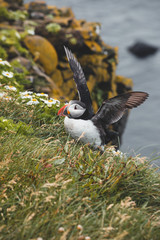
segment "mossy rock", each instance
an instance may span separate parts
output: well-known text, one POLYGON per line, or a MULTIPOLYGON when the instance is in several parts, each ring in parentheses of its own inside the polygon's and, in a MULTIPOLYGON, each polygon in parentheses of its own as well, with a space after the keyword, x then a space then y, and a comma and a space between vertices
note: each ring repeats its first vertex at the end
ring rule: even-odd
POLYGON ((43 37, 36 35, 34 36, 26 36, 24 40, 24 42, 27 47, 31 53, 35 56, 39 55, 38 56, 38 60, 43 67, 46 73, 49 75, 53 72, 54 72, 56 68, 58 63, 58 59, 57 54, 55 49, 49 41, 43 37))
POLYGON ((7 59, 8 55, 5 49, 4 48, 0 46, 0 58, 4 59, 3 60, 7 59))

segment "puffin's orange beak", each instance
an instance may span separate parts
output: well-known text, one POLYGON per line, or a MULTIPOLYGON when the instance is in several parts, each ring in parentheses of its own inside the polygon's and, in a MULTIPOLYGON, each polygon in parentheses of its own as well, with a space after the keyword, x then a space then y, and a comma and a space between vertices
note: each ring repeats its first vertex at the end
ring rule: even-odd
POLYGON ((67 110, 66 112, 67 109, 65 108, 67 108, 69 104, 64 105, 58 112, 58 115, 61 116, 67 116, 69 114, 67 110))

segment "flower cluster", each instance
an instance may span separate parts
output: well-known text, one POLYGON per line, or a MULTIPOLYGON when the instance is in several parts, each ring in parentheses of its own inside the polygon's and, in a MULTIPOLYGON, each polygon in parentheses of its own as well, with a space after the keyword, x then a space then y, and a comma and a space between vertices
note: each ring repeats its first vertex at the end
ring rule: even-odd
POLYGON ((10 90, 17 91, 16 87, 14 86, 12 86, 12 84, 15 85, 15 81, 16 82, 14 78, 14 73, 12 71, 8 71, 8 69, 11 69, 11 66, 9 62, 5 60, 2 60, 2 58, 0 58, 0 68, 1 66, 0 70, 1 68, 0 74, 0 78, 2 82, 2 84, 0 84, 1 87, 3 83, 4 84, 9 84, 5 86, 5 89, 10 90))
POLYGON ((7 61, 3 61, 1 57, 0 60, 0 65, 6 65, 10 67, 11 67, 10 63, 7 61))
POLYGON ((20 92, 20 98, 24 100, 30 100, 25 103, 28 105, 36 105, 42 102, 46 104, 48 107, 52 107, 52 105, 56 105, 58 108, 60 105, 60 101, 56 99, 50 98, 50 100, 48 94, 42 93, 35 93, 30 91, 26 91, 24 92, 20 92))
MULTIPOLYGON (((10 71, 6 71, 6 67, 7 69, 12 66, 10 64, 7 60, 3 61, 0 57, 0 61, 1 69, 2 69, 0 73, 0 79, 2 79, 2 85, 0 82, 0 88, 1 86, 4 90, 3 93, 1 90, 0 93, 0 98, 3 98, 3 100, 9 100, 13 99, 11 95, 10 97, 11 94, 7 94, 7 93, 5 90, 8 90, 12 92, 17 92, 16 96, 19 101, 26 104, 27 105, 32 105, 43 104, 44 106, 47 105, 48 107, 52 107, 54 105, 57 107, 61 106, 60 105, 60 101, 49 97, 48 94, 42 93, 35 93, 31 91, 29 91, 19 92, 17 88, 11 84, 15 85, 14 83, 16 82, 14 78, 14 73, 10 71), (7 83, 8 85, 5 84, 7 83), (4 68, 5 70, 3 70, 4 68)), ((15 94, 14 95, 15 97, 15 94)))
MULTIPOLYGON (((29 91, 23 91, 25 92, 20 92, 18 95, 18 99, 25 103, 27 104, 25 105, 36 105, 42 103, 43 103, 49 107, 52 107, 54 105, 57 107, 61 106, 60 105, 60 101, 56 99, 50 98, 49 98, 48 94, 40 93, 36 93, 29 91), (44 98, 40 98, 40 96, 42 97, 44 98)), ((3 98, 3 100, 11 100, 12 98, 13 97, 7 96, 7 92, 1 92, 0 90, 0 98, 3 98)), ((16 93, 17 89, 17 88, 13 86, 10 86, 6 85, 4 87, 6 90, 15 91, 16 93)))
POLYGON ((115 146, 110 146, 112 147, 108 147, 107 150, 109 152, 113 154, 113 156, 122 158, 125 157, 125 153, 124 153, 119 150, 116 151, 114 147, 115 146))

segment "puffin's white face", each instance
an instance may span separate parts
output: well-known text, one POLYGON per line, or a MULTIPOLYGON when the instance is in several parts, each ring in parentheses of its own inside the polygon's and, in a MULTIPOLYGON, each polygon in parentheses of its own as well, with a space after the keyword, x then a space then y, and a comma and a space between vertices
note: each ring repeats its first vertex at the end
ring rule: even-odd
POLYGON ((69 115, 73 118, 78 118, 82 116, 86 110, 87 109, 83 107, 77 103, 73 103, 67 107, 67 111, 68 115, 69 115))
POLYGON ((70 104, 67 104, 61 108, 58 112, 58 115, 61 116, 69 116, 67 117, 76 119, 81 118, 82 115, 82 120, 84 116, 83 115, 87 109, 86 108, 85 104, 82 102, 77 100, 73 100, 68 103, 70 104))

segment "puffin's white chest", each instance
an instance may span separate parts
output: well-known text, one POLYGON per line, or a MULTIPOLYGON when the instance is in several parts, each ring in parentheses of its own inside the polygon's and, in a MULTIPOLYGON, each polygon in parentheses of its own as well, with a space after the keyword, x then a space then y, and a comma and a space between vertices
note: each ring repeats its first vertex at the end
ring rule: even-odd
POLYGON ((79 139, 85 143, 89 143, 94 145, 95 146, 99 146, 101 145, 101 141, 99 132, 98 130, 91 120, 90 120, 72 119, 67 117, 65 117, 64 124, 66 130, 73 138, 78 139, 79 139))

